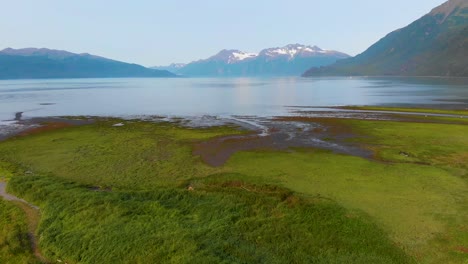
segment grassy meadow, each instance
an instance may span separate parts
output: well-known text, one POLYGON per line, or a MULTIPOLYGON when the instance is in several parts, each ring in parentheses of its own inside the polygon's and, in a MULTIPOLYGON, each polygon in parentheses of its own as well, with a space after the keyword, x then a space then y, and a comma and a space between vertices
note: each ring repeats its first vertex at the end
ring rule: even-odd
POLYGON ((342 124, 351 127, 358 137, 351 139, 374 151, 375 157, 371 160, 319 150, 297 150, 292 153, 253 152, 245 153, 238 153, 232 157, 226 166, 236 171, 280 183, 283 186, 304 194, 330 198, 346 208, 364 211, 378 222, 388 233, 391 239, 420 263, 465 263, 468 257, 461 249, 466 247, 468 239, 468 127, 461 125, 345 120, 340 120, 342 124))
MULTIPOLYGON (((0 143, 0 176, 8 179, 8 191, 41 207, 41 219, 37 232, 42 255, 54 262, 58 260, 69 263, 390 263, 468 263, 468 125, 450 124, 347 120, 335 120, 338 125, 345 127, 355 135, 348 141, 373 151, 374 157, 370 159, 338 154, 318 149, 293 149, 286 151, 253 151, 236 153, 221 167, 210 167, 191 153, 193 144, 207 139, 246 132, 233 127, 185 128, 172 123, 154 123, 138 121, 124 121, 124 127, 112 127, 121 120, 102 120, 90 125, 64 128, 11 139, 0 143)), ((22 258, 28 258, 27 251, 19 251, 5 263, 25 263, 22 258)), ((15 236, 20 246, 22 239, 11 233, 16 229, 8 228, 0 236, 0 240, 15 236)), ((6 220, 9 214, 2 211, 2 218, 6 220)), ((0 252, 0 260, 9 253, 0 252)), ((10 207, 20 215, 17 207, 10 207)))

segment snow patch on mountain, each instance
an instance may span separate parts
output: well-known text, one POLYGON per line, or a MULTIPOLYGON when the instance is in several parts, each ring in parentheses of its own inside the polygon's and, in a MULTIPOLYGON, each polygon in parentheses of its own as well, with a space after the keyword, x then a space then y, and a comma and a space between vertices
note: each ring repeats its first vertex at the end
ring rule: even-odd
POLYGON ((291 44, 284 47, 278 48, 272 48, 264 50, 260 53, 266 56, 272 57, 281 56, 287 56, 291 59, 295 58, 296 56, 303 55, 312 55, 321 54, 334 53, 334 51, 324 50, 316 46, 307 46, 299 44, 291 44))
POLYGON ((254 58, 258 56, 258 53, 254 53, 238 52, 233 52, 232 55, 231 59, 230 57, 230 62, 241 61, 246 60, 244 59, 254 58))

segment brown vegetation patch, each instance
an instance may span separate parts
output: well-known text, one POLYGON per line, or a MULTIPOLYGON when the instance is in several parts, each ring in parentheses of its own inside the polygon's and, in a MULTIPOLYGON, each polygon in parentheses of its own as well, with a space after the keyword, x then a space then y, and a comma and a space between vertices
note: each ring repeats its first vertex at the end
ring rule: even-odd
POLYGON ((290 190, 274 185, 262 185, 250 184, 241 180, 229 180, 231 181, 216 182, 212 182, 204 186, 207 188, 224 188, 241 189, 248 192, 264 194, 271 196, 275 196, 279 198, 283 202, 290 204, 298 204, 301 199, 293 194, 290 190))
POLYGON ((456 153, 441 157, 436 158, 440 161, 440 162, 452 165, 452 166, 459 167, 463 168, 468 166, 467 164, 468 158, 468 152, 463 152, 465 153, 456 153))
POLYGON ((456 250, 463 253, 468 253, 468 247, 461 246, 457 246, 459 247, 456 247, 456 250))
POLYGON ((239 151, 245 151, 257 149, 272 149, 273 144, 273 140, 270 135, 266 137, 254 136, 235 136, 233 137, 217 138, 203 142, 197 143, 194 145, 193 152, 194 155, 199 155, 204 162, 211 166, 216 167, 222 166, 233 154, 239 151))
POLYGON ((63 122, 49 122, 51 123, 46 123, 42 124, 38 127, 35 127, 24 131, 20 133, 19 132, 19 136, 25 136, 42 133, 42 132, 46 132, 60 129, 72 126, 71 124, 63 122))
POLYGON ((99 192, 112 192, 112 188, 110 187, 97 186, 94 186, 87 188, 92 191, 99 192))
POLYGON ((245 184, 241 181, 229 181, 227 182, 223 182, 221 185, 221 187, 225 188, 227 187, 231 187, 238 188, 243 186, 245 184))
POLYGON ((301 199, 298 197, 294 195, 290 195, 285 199, 285 203, 286 203, 288 207, 292 208, 300 204, 301 203, 301 199))

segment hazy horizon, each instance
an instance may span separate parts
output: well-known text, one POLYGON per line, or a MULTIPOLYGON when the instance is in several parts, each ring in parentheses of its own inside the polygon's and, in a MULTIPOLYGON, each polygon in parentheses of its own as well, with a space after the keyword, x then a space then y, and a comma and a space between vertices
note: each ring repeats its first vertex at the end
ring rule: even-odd
POLYGON ((4 37, 0 41, 0 48, 25 48, 29 47, 58 49, 79 53, 89 53, 114 59, 148 66, 165 65, 172 63, 185 63, 210 56, 223 49, 237 49, 249 52, 257 52, 264 48, 282 46, 295 43, 318 46, 325 49, 333 49, 353 55, 359 54, 375 42, 393 30, 403 27, 414 21, 445 1, 441 0, 421 0, 408 2, 399 0, 381 2, 361 0, 351 2, 333 1, 315 3, 303 0, 289 2, 286 6, 283 1, 253 2, 242 0, 234 4, 215 1, 189 2, 179 0, 168 2, 142 0, 138 4, 121 1, 104 1, 96 2, 88 0, 73 3, 54 0, 41 1, 22 0, 13 2, 4 3, 0 13, 0 33, 4 37), (14 10, 21 10, 22 15, 18 16, 14 10))

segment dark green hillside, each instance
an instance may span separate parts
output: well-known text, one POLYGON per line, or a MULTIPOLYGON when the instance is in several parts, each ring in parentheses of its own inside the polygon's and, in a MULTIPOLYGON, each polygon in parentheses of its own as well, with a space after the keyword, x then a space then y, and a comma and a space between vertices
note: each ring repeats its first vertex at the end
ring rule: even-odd
POLYGON ((53 78, 96 78, 119 77, 170 77, 175 76, 169 72, 146 68, 140 65, 121 62, 87 54, 75 54, 63 51, 59 51, 43 49, 26 49, 20 50, 6 49, 0 52, 0 79, 30 79, 53 78))
POLYGON ((304 73, 304 76, 362 75, 386 75, 421 76, 468 76, 468 0, 451 0, 436 8, 430 13, 402 29, 396 30, 380 40, 363 53, 355 57, 340 61, 331 66, 311 69, 304 73))

